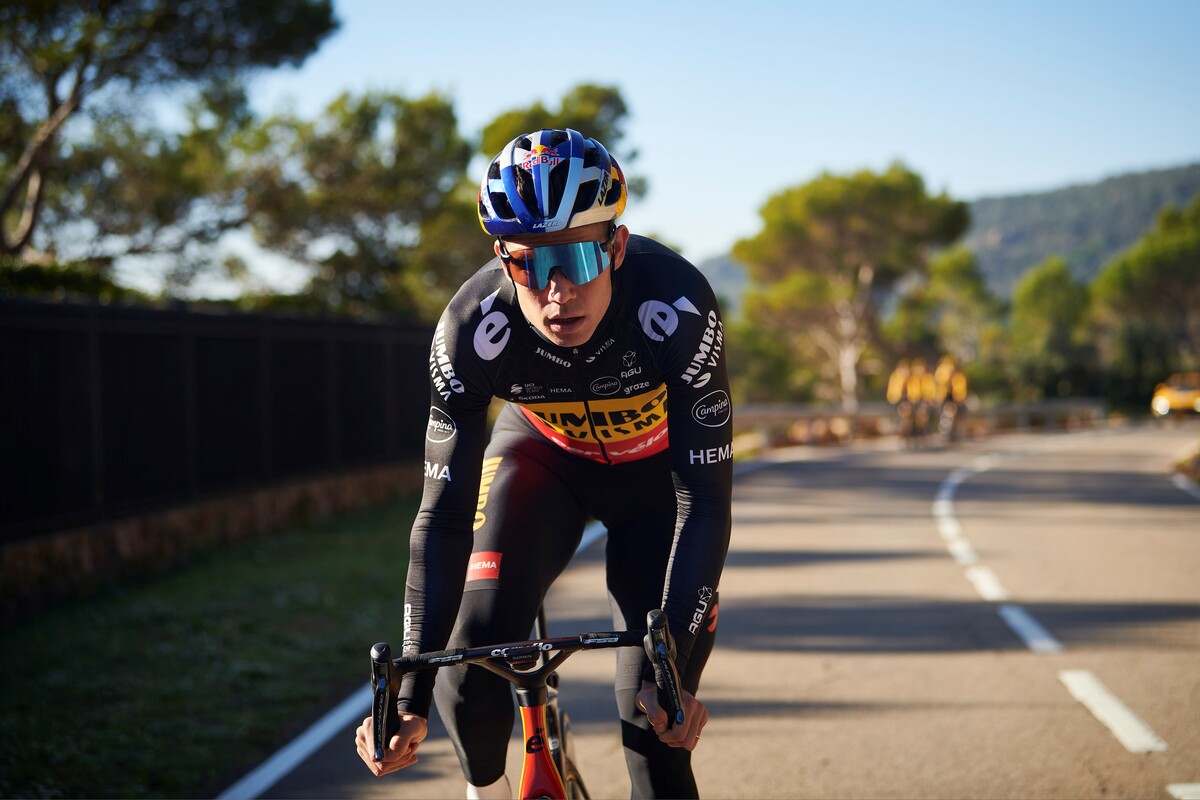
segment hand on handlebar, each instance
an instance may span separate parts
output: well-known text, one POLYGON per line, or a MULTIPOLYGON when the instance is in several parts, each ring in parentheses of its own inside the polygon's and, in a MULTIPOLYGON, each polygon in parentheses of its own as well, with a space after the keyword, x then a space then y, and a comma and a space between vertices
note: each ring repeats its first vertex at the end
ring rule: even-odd
POLYGON ((668 722, 668 713, 658 702, 658 687, 654 682, 643 681, 635 703, 646 715, 651 727, 661 741, 672 747, 681 747, 691 751, 697 746, 702 729, 707 723, 708 713, 704 704, 687 691, 680 688, 681 701, 685 718, 684 725, 670 726, 668 722))
POLYGON ((410 766, 418 761, 417 750, 420 742, 427 737, 427 722, 425 718, 410 714, 401 714, 399 732, 391 737, 382 762, 374 761, 373 726, 372 719, 368 716, 356 731, 356 745, 359 756, 377 777, 391 773, 410 766))

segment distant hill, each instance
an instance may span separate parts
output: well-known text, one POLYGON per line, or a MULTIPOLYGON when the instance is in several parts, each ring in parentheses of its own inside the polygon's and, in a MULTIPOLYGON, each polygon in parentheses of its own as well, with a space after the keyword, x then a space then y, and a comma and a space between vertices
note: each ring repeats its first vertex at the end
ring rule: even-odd
MULTIPOLYGON (((1046 192, 978 199, 969 203, 972 223, 961 243, 974 251, 991 290, 1007 298, 1023 273, 1052 255, 1064 256, 1074 277, 1089 283, 1109 260, 1135 243, 1154 221, 1161 208, 1169 205, 1181 208, 1200 192, 1200 163, 1180 167, 1120 175, 1089 184, 1076 185, 1046 192)), ((725 255, 698 263, 720 297, 727 299, 725 315, 732 318, 737 312, 747 281, 744 268, 725 255)))
POLYGON ((973 250, 992 290, 1006 297, 1024 272, 1054 254, 1063 256, 1076 279, 1089 283, 1109 260, 1135 243, 1151 225, 1164 206, 1184 207, 1200 190, 1200 163, 1176 168, 1121 175, 1090 184, 1072 186, 1049 192, 979 199, 970 203, 971 225, 962 243, 973 250))

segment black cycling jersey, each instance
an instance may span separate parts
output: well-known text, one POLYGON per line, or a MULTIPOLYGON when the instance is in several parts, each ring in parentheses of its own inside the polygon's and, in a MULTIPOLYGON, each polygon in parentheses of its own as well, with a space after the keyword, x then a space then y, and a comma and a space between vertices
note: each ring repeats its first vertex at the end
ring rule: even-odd
MULTIPOLYGON (((675 504, 674 542, 663 586, 663 606, 678 644, 678 665, 683 672, 716 590, 729 541, 732 470, 732 410, 723 347, 723 328, 714 294, 701 273, 685 259, 652 240, 631 235, 622 264, 612 274, 613 300, 588 344, 566 349, 549 342, 523 318, 512 283, 499 259, 492 260, 467 281, 450 302, 436 328, 430 354, 431 409, 427 427, 424 495, 412 532, 404 612, 404 653, 442 649, 448 641, 460 604, 473 548, 473 534, 487 514, 489 485, 484 458, 489 404, 497 396, 515 405, 532 430, 570 455, 602 464, 620 464, 669 451, 674 494, 663 499, 675 504)), ((407 675, 401 694, 401 709, 428 715, 434 671, 407 675)), ((489 575, 503 564, 472 565, 489 575)))

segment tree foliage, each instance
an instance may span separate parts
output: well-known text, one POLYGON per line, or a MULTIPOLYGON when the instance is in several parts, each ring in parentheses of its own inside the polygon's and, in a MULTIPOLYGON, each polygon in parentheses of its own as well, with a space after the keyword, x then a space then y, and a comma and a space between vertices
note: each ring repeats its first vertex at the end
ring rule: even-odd
POLYGON ((436 94, 410 100, 399 95, 375 92, 360 96, 340 95, 315 121, 283 116, 268 120, 252 132, 245 151, 245 206, 260 245, 314 269, 309 291, 318 306, 330 310, 436 314, 453 289, 488 257, 490 249, 475 220, 474 195, 463 182, 472 147, 459 134, 451 101, 436 94))
POLYGON ((755 236, 736 243, 733 256, 747 266, 760 298, 761 322, 797 339, 810 337, 825 359, 825 371, 836 373, 842 406, 851 409, 857 407, 861 361, 869 346, 882 343, 878 308, 880 299, 905 275, 923 273, 930 247, 953 242, 967 226, 966 204, 928 193, 921 178, 899 163, 880 174, 867 171, 842 176, 825 173, 810 183, 773 195, 762 208, 763 229, 755 236))
POLYGON ((167 0, 110 0, 65 2, 34 0, 0 4, 0 171, 0 254, 21 254, 32 246, 47 199, 59 195, 59 215, 83 212, 58 187, 78 178, 77 167, 90 167, 106 174, 133 174, 132 166, 171 170, 172 166, 146 163, 120 165, 99 159, 100 148, 78 145, 84 137, 69 137, 71 124, 82 119, 81 112, 90 108, 95 132, 110 145, 105 154, 121 153, 131 161, 158 154, 143 132, 129 125, 131 98, 161 87, 227 85, 249 69, 301 63, 337 25, 330 0, 264 0, 250 4, 233 0, 194 0, 184 3, 167 0))
POLYGON ((1169 207, 1162 210, 1155 224, 1138 242, 1107 265, 1094 283, 1097 323, 1103 354, 1113 374, 1115 387, 1132 387, 1136 396, 1148 396, 1154 385, 1171 371, 1200 369, 1200 193, 1182 210, 1169 207))
POLYGON ((1016 285, 1012 301, 1011 332, 1013 359, 1017 382, 1033 399, 1088 393, 1091 377, 1095 375, 1093 351, 1084 326, 1089 313, 1090 300, 1088 287, 1073 278, 1065 259, 1053 257, 1027 272, 1016 285))

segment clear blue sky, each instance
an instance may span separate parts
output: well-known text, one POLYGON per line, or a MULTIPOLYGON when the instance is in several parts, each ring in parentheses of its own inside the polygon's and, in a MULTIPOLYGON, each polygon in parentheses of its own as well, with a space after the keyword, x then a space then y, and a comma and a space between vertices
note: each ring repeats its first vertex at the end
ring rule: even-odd
POLYGON ((709 2, 508 3, 334 0, 342 29, 300 68, 265 73, 252 84, 252 103, 264 113, 290 104, 303 115, 315 115, 341 91, 389 90, 416 97, 435 90, 452 97, 464 133, 473 137, 498 113, 540 101, 554 109, 565 91, 582 81, 618 86, 631 111, 625 144, 641 154, 627 169, 650 179, 650 196, 628 210, 625 220, 635 231, 657 233, 697 261, 723 252, 759 228, 758 209, 773 192, 808 181, 823 171, 881 170, 898 158, 925 178, 928 188, 963 199, 1057 188, 1130 171, 1200 162, 1200 2, 1192 0, 950 2, 709 2))

